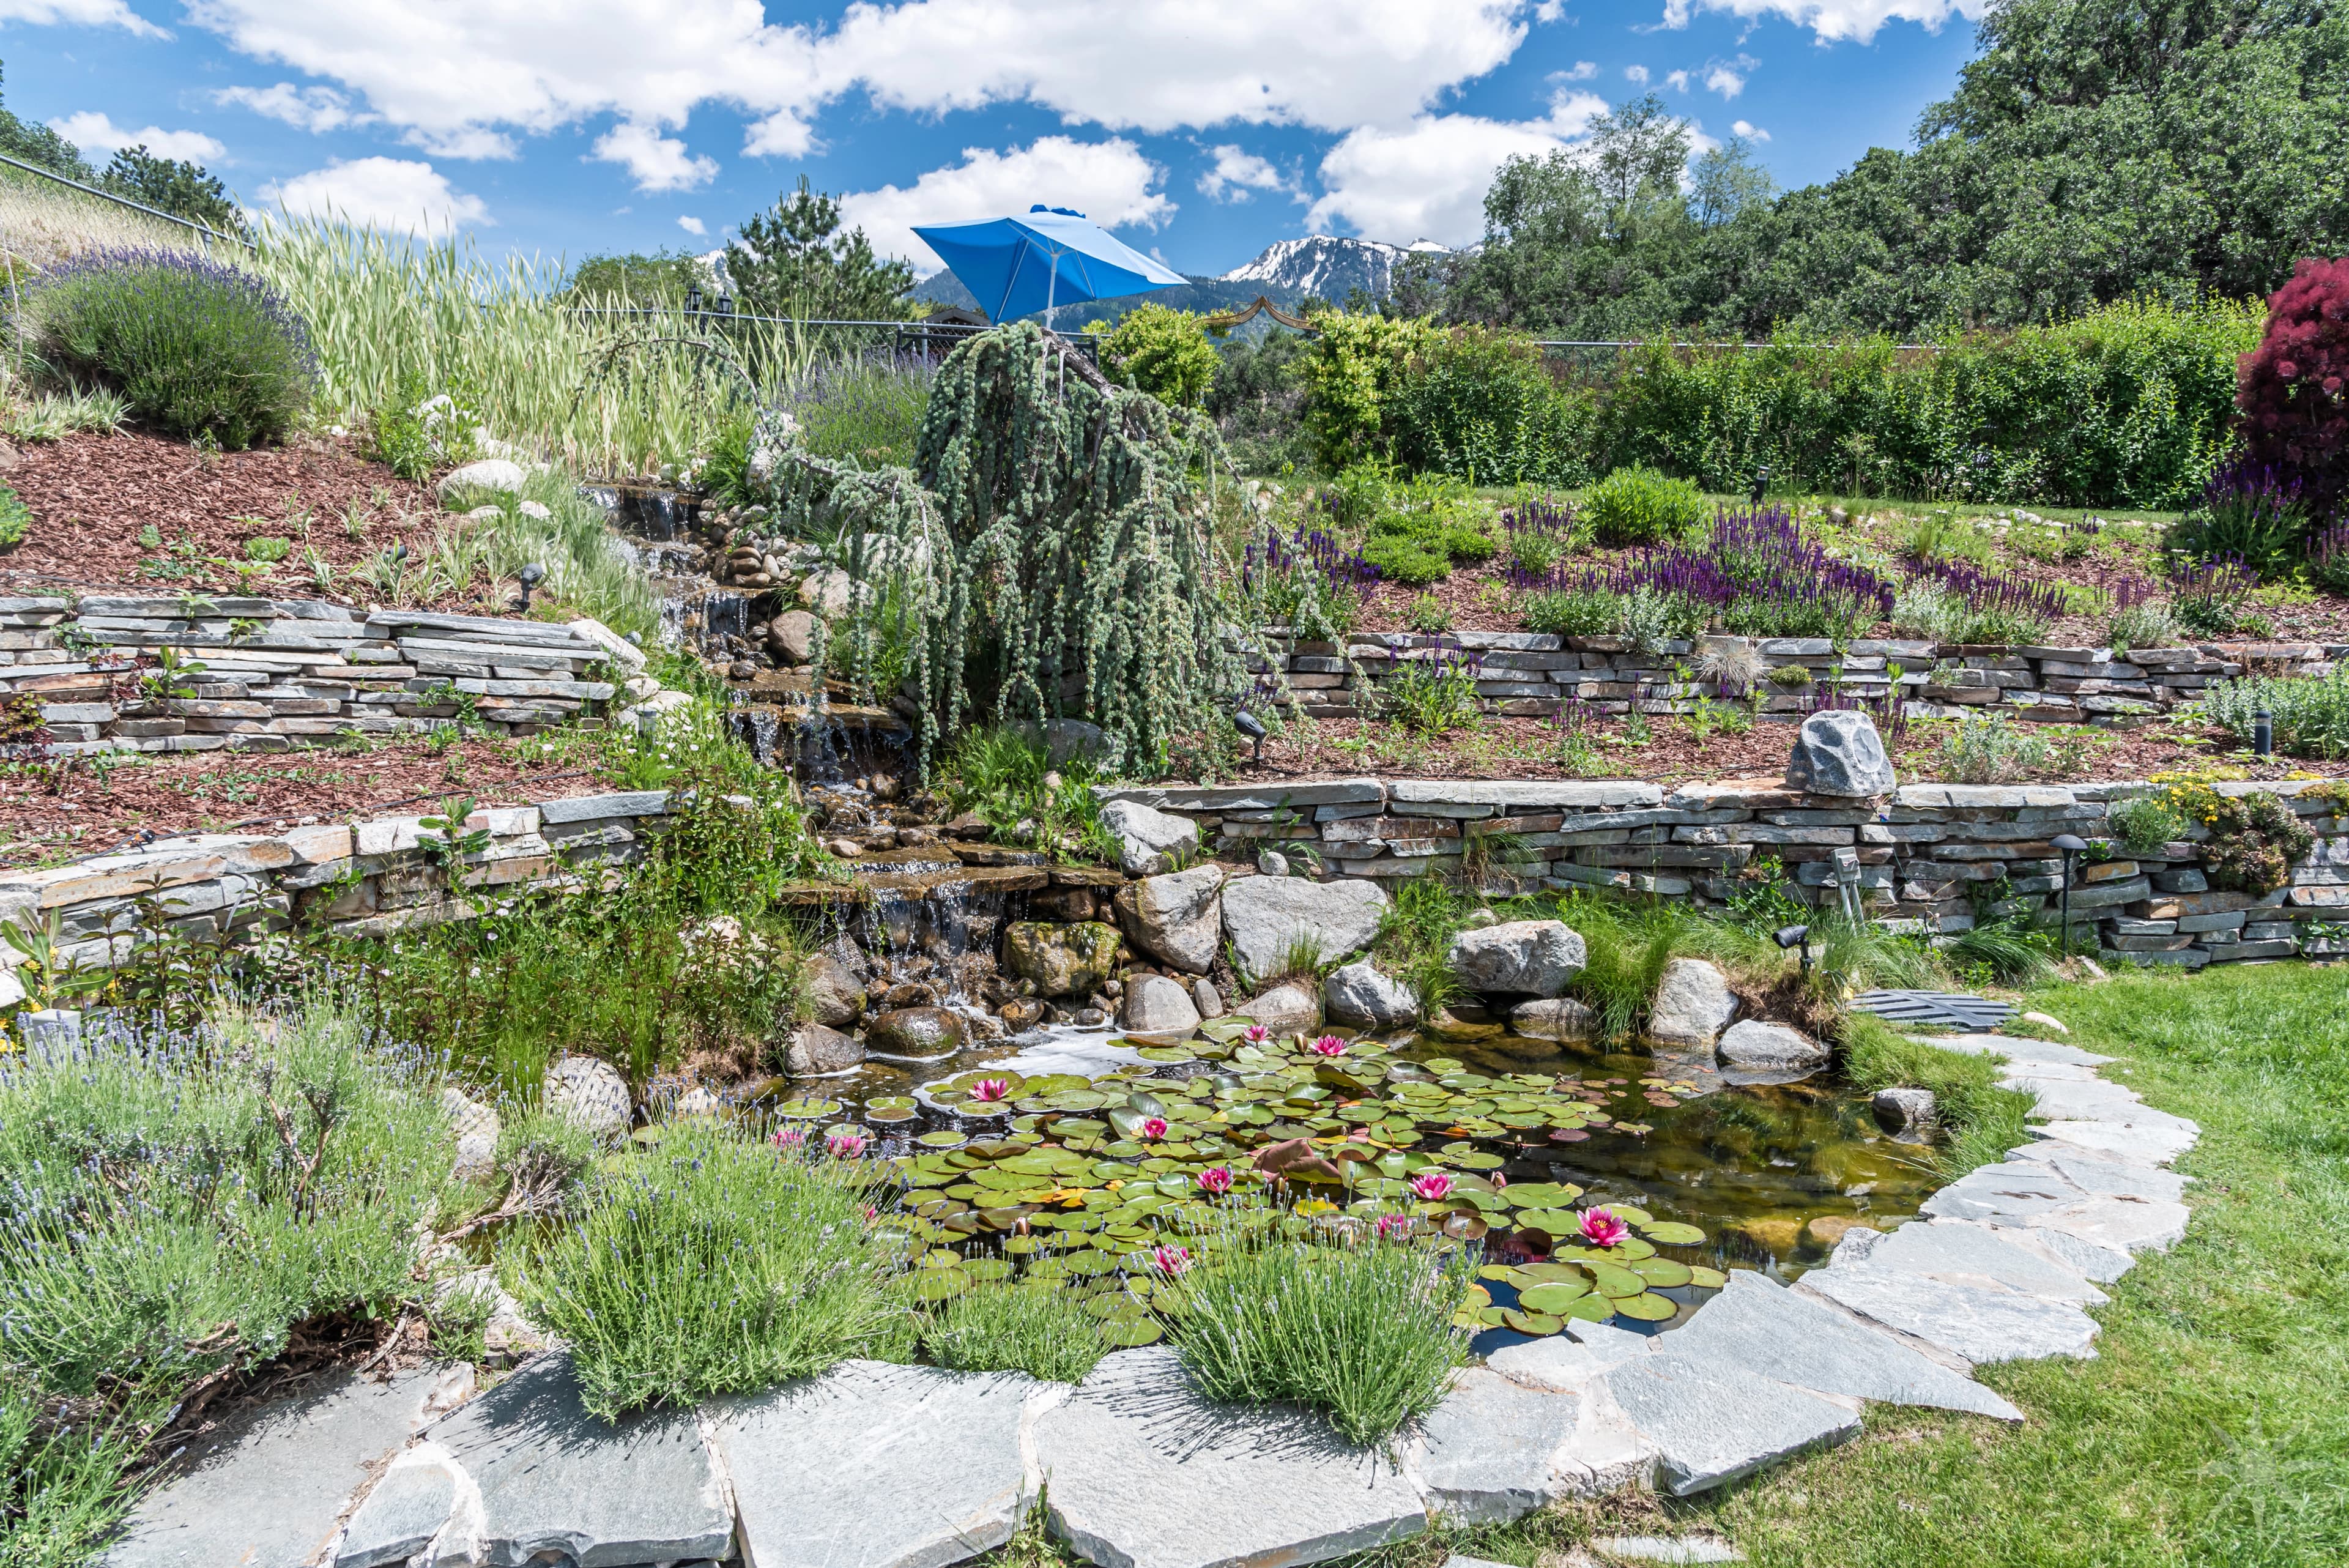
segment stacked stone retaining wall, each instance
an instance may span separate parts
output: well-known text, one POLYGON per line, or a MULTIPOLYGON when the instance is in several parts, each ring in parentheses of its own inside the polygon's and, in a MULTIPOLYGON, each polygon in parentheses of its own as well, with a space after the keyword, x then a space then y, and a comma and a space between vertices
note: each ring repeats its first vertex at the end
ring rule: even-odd
POLYGON ((265 752, 336 743, 347 737, 419 732, 465 717, 515 736, 598 715, 633 681, 645 683, 643 653, 594 621, 550 622, 391 609, 357 610, 326 601, 227 597, 0 597, 0 701, 32 698, 55 751, 265 752), (157 667, 167 653, 202 667, 178 677, 157 667))
MULTIPOLYGON (((1362 877, 1394 884, 1431 876, 1466 880, 1495 893, 1588 888, 1723 904, 1776 882, 1815 905, 1841 899, 1847 886, 1871 918, 1907 930, 1950 936, 2002 913, 2050 914, 2062 903, 2065 862, 2050 840, 2069 834, 2097 844, 2111 804, 2154 789, 2149 784, 1992 786, 1910 784, 1872 800, 1803 795, 1767 780, 1658 785, 1639 781, 1484 782, 1359 778, 1277 786, 1129 788, 1108 793, 1195 819, 1220 852, 1268 848, 1335 877, 1362 877)), ((2100 846, 2075 861, 2070 903, 2076 942, 2132 961, 2182 965, 2349 951, 2349 826, 2343 800, 2321 781, 2219 784, 2221 794, 2274 793, 2317 838, 2288 886, 2260 896, 2210 888, 2199 837, 2139 856, 2100 846)))
POLYGON ((1703 638, 1697 643, 1670 640, 1652 652, 1638 651, 1620 637, 1564 637, 1529 632, 1358 633, 1340 643, 1299 639, 1276 630, 1267 636, 1271 656, 1251 660, 1278 702, 1318 718, 1356 717, 1375 709, 1375 688, 1410 660, 1444 657, 1471 670, 1483 711, 1501 716, 1554 717, 1569 702, 1600 714, 1688 712, 1699 700, 1742 689, 1711 672, 1725 668, 1755 668, 1763 716, 1796 720, 1816 709, 1824 693, 1872 701, 1889 701, 1896 686, 1911 717, 1951 717, 1989 710, 2024 721, 2124 726, 2153 718, 2199 696, 2211 681, 2247 674, 2323 675, 2349 654, 2349 645, 2282 642, 2209 644, 2117 653, 2110 648, 1951 645, 1913 640, 1858 639, 1838 646, 1825 639, 1703 638))

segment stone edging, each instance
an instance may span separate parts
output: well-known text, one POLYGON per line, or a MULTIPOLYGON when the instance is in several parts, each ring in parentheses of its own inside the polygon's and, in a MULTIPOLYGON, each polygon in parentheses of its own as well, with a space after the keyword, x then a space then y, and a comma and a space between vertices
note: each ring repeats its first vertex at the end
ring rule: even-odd
POLYGON ((229 1454, 143 1501, 106 1568, 160 1568, 198 1545, 233 1562, 265 1535, 330 1544, 309 1563, 364 1568, 409 1561, 521 1563, 551 1549, 611 1567, 722 1556, 853 1568, 942 1568, 1002 1544, 1041 1494, 1054 1532, 1090 1561, 1129 1568, 1204 1568, 1237 1561, 1309 1564, 1420 1533, 1433 1523, 1509 1520, 1553 1501, 1642 1486, 1687 1496, 1857 1434, 1867 1400, 1961 1410, 2016 1422, 2023 1412, 1970 1377, 1978 1365, 2054 1355, 2093 1357, 2101 1288, 2185 1232, 2184 1179, 2165 1168, 2195 1143, 2196 1127, 2095 1075, 2106 1058, 2036 1039, 1974 1034, 1938 1043, 2007 1057, 2003 1085, 2035 1096, 2036 1139, 1935 1194, 1921 1219, 1888 1233, 1849 1230, 1826 1264, 1789 1287, 1744 1270, 1681 1326, 1651 1337, 1593 1324, 1506 1348, 1458 1376, 1444 1403, 1391 1453, 1345 1449, 1312 1417, 1212 1406, 1195 1393, 1164 1346, 1112 1354, 1079 1386, 854 1361, 810 1382, 604 1427, 583 1415, 566 1356, 543 1355, 489 1394, 439 1415, 428 1374, 330 1394, 316 1407, 340 1418, 268 1422, 229 1454), (286 1507, 250 1507, 264 1484, 286 1507))
MULTIPOLYGON (((1194 820, 1208 843, 1310 846, 1330 876, 1375 878, 1388 885, 1427 875, 1461 876, 1464 851, 1476 834, 1506 833, 1528 858, 1484 873, 1489 893, 1596 888, 1723 904, 1739 891, 1739 874, 1763 856, 1781 861, 1803 898, 1826 904, 1851 886, 1875 918, 1898 928, 1942 936, 1971 928, 1977 918, 1972 889, 2004 878, 2006 890, 1991 912, 2051 913, 2061 900, 2064 862, 2048 840, 2064 833, 2097 838, 2111 804, 2154 790, 2145 782, 2067 785, 1909 784, 1874 799, 1802 794, 1771 780, 1694 783, 1670 788, 1640 781, 1471 781, 1361 778, 1283 785, 1120 787, 1100 793, 1194 820)), ((2147 856, 2078 862, 2069 901, 2079 940, 2116 960, 2199 968, 2205 963, 2349 951, 2335 936, 2308 937, 2303 923, 2349 921, 2349 825, 2341 802, 2311 782, 2220 784, 2222 794, 2272 794, 2289 804, 2318 842, 2285 887, 2263 896, 2212 889, 2199 864, 2204 830, 2147 856)))

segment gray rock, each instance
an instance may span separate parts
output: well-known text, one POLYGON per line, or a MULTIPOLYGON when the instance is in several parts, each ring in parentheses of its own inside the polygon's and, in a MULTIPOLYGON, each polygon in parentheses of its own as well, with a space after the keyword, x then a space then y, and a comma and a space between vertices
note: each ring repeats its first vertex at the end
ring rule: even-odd
POLYGON ((854 582, 846 572, 839 569, 823 569, 811 574, 800 585, 798 595, 802 606, 828 621, 845 614, 850 607, 854 582))
POLYGON ((1612 1536, 1595 1539, 1591 1545, 1610 1559, 1677 1565, 1741 1563, 1746 1561, 1743 1553, 1715 1536, 1612 1536))
POLYGON ((793 666, 808 665, 813 659, 815 633, 819 621, 805 609, 793 609, 778 616, 769 624, 768 641, 770 649, 778 658, 793 666))
POLYGON ((1274 850, 1263 849, 1258 852, 1256 862, 1258 872, 1262 875, 1271 877, 1288 877, 1290 873, 1290 863, 1286 856, 1274 850))
MULTIPOLYGON (((1963 1410, 2010 1421, 2022 1420, 2021 1412, 2002 1397, 1894 1339, 1748 1269, 1729 1271, 1726 1287, 1665 1340, 1671 1351, 1696 1362, 1744 1370, 1809 1391, 1899 1404, 1963 1410)), ((1890 1241, 1930 1227, 1904 1226, 1890 1241)))
POLYGON ((1928 1139, 1937 1121, 1937 1098, 1931 1091, 1916 1087, 1898 1086, 1878 1090, 1870 1101, 1874 1117, 1884 1130, 1903 1141, 1920 1142, 1928 1139))
POLYGON ((1319 1418, 1278 1407, 1254 1410, 1214 1404, 1194 1391, 1172 1350, 1152 1347, 1107 1355, 1063 1404, 1042 1414, 1034 1423, 1034 1447, 1047 1489, 1052 1530, 1086 1558, 1107 1568, 1214 1568, 1242 1563, 1272 1568, 1322 1561, 1421 1534, 1428 1525, 1418 1490, 1376 1449, 1349 1449, 1319 1418))
POLYGON ((957 1054, 968 1042, 968 1031, 961 1017, 945 1009, 932 1006, 917 1006, 893 1010, 875 1015, 867 1025, 865 1050, 868 1055, 915 1062, 936 1060, 957 1054))
POLYGON ((1567 1496, 1594 1496, 1644 1481, 1653 1464, 1653 1451, 1616 1411, 1611 1402, 1585 1392, 1530 1386, 1489 1368, 1468 1368, 1456 1375, 1444 1402, 1420 1424, 1405 1465, 1423 1489, 1430 1505, 1453 1524, 1511 1520, 1567 1496), (1603 1415, 1587 1410, 1593 1402, 1605 1405, 1603 1415))
POLYGON ((2031 1230, 2000 1230, 1970 1220, 1935 1220, 1901 1226, 1868 1251, 1869 1263, 1956 1282, 1987 1282, 2023 1292, 2042 1299, 2085 1305, 2101 1304, 2109 1298, 2072 1267, 2033 1244, 2031 1230))
POLYGON ((440 1558, 519 1568, 541 1552, 589 1568, 729 1556, 732 1546, 732 1520, 722 1476, 691 1412, 655 1411, 605 1423, 586 1412, 568 1355, 536 1358, 495 1388, 428 1428, 425 1436, 447 1453, 478 1493, 478 1508, 460 1507, 439 1550, 440 1558))
POLYGON ((819 950, 811 960, 808 979, 815 1022, 836 1029, 850 1026, 862 1015, 868 1000, 865 986, 858 972, 830 947, 819 950))
POLYGON ((378 1466, 405 1445, 423 1421, 448 1373, 432 1367, 395 1375, 387 1382, 333 1374, 317 1391, 266 1405, 196 1440, 156 1479, 161 1483, 139 1501, 114 1543, 97 1560, 101 1568, 212 1568, 232 1563, 258 1568, 300 1568, 317 1560, 343 1513, 378 1466))
POLYGON ((1588 1005, 1575 999, 1562 997, 1530 1001, 1518 1004, 1510 1013, 1510 1027, 1520 1035, 1565 1043, 1584 1043, 1593 1038, 1596 1027, 1596 1013, 1588 1005))
POLYGON ((1520 920, 1458 932, 1447 950, 1446 961, 1463 985, 1473 992, 1555 997, 1581 971, 1588 956, 1582 937, 1558 920, 1520 920))
POLYGON ((1879 796, 1895 788, 1894 772, 1876 727, 1865 713, 1845 710, 1815 713, 1804 722, 1785 769, 1785 781, 1788 789, 1817 794, 1853 797, 1879 796))
POLYGON ((1653 1338, 1599 1324, 1588 1325, 1614 1337, 1571 1337, 1562 1334, 1526 1340, 1495 1349, 1485 1360, 1489 1368, 1514 1382, 1558 1392, 1578 1392, 1588 1387, 1601 1374, 1626 1360, 1650 1354, 1657 1342, 1653 1338))
POLYGON ((1766 1072, 1816 1068, 1826 1064, 1830 1054, 1827 1047, 1786 1025, 1749 1020, 1733 1024, 1718 1042, 1717 1054, 1723 1065, 1742 1070, 1766 1072))
POLYGON ((1197 852, 1200 840, 1196 823, 1188 818, 1164 812, 1133 800, 1114 799, 1102 806, 1102 823, 1120 838, 1120 867, 1130 877, 1143 877, 1165 871, 1174 857, 1197 852))
POLYGON ((436 495, 444 502, 471 492, 494 491, 512 493, 520 492, 525 481, 525 472, 519 464, 504 459, 490 458, 460 466, 443 476, 436 484, 436 495))
POLYGON ((1844 1404, 1750 1373, 1698 1362, 1667 1350, 1625 1363, 1605 1375, 1604 1383, 1637 1429, 1658 1446, 1661 1486, 1674 1496, 1685 1496, 1737 1480, 1768 1464, 1816 1448, 1839 1443, 1857 1434, 1861 1425, 1857 1412, 1844 1404))
POLYGON ((1879 1241, 1868 1259, 1847 1267, 1839 1258, 1828 1267, 1806 1273, 1799 1288, 1815 1293, 1871 1320, 1974 1364, 2062 1355, 2092 1358, 2098 1324, 2077 1308, 1996 1285, 1959 1284, 1878 1264, 1875 1255, 1886 1243, 1879 1241))
POLYGON ((1647 1032, 1651 1039, 1671 1044, 1711 1046, 1735 1016, 1739 1005, 1721 971, 1707 961, 1690 959, 1673 959, 1665 965, 1652 1005, 1647 1032))
POLYGON ((1413 988, 1379 971, 1367 958, 1337 969, 1323 982, 1324 1009, 1330 1021, 1381 1033, 1402 1027, 1417 1020, 1420 1002, 1413 988))
POLYGON ((389 1568, 405 1564, 423 1552, 448 1521, 465 1477, 452 1457, 437 1443, 424 1441, 399 1452, 352 1517, 333 1559, 334 1568, 389 1568))
POLYGON ((1252 999, 1237 1003, 1235 1011, 1270 1030, 1276 1036, 1314 1029, 1320 1022, 1320 1009, 1317 995, 1296 982, 1271 989, 1252 999))
POLYGON ((1226 1011, 1220 993, 1213 983, 1204 976, 1192 981, 1191 989, 1194 1003, 1204 1022, 1222 1017, 1226 1011))
POLYGON ((866 1052, 864 1044, 853 1036, 819 1022, 798 1025, 791 1033, 786 1050, 785 1071, 790 1077, 819 1077, 848 1073, 863 1064, 866 1052))
POLYGON ((2189 1179, 2170 1170, 2104 1157, 2058 1142, 2051 1141, 2026 1146, 2011 1153, 2013 1160, 2040 1164, 2060 1175, 2085 1194, 2150 1201, 2178 1202, 2182 1198, 2189 1179))
POLYGON ((1114 972, 1124 946, 1117 929, 1100 922, 1081 922, 1066 925, 1021 920, 1006 928, 1003 965, 1019 978, 1034 981, 1039 994, 1048 997, 1091 996, 1114 972))
POLYGON ((1499 923, 1497 915, 1489 907, 1479 907, 1469 913, 1463 920, 1460 929, 1469 930, 1489 929, 1499 923))
POLYGON ((1174 981, 1156 974, 1135 977, 1128 983, 1119 1013, 1119 1026, 1130 1032, 1151 1033, 1181 1033, 1195 1030, 1202 1020, 1185 987, 1174 981))
POLYGON ((1260 977, 1280 972, 1297 946, 1310 946, 1321 961, 1337 960, 1369 946, 1391 901, 1385 891, 1369 879, 1350 878, 1320 884, 1297 877, 1244 877, 1224 888, 1223 925, 1235 950, 1237 966, 1245 975, 1260 977))
POLYGON ((1121 926, 1137 950, 1192 974, 1205 974, 1215 961, 1221 938, 1221 892, 1226 876, 1222 867, 1211 863, 1183 871, 1149 877, 1119 889, 1113 900, 1121 926))
POLYGON ((852 1360, 816 1378, 722 1402, 710 1408, 709 1428, 732 1481, 744 1562, 757 1568, 936 1568, 998 1547, 1011 1538, 1030 1499, 1021 1456, 1021 1426, 1030 1401, 1059 1391, 1019 1374, 968 1374, 852 1360))
POLYGON ((439 1103, 450 1120, 458 1140, 453 1173, 462 1179, 489 1175, 495 1168, 497 1147, 502 1127, 497 1112, 487 1105, 471 1099, 454 1085, 443 1086, 439 1103))
POLYGON ((2084 1150, 2141 1164, 2165 1164, 2189 1150, 2199 1139, 2199 1129, 2132 1125, 2103 1120, 2068 1120, 2045 1123, 2037 1129, 2043 1137, 2071 1143, 2084 1150))
POLYGON ((613 1065, 595 1057, 565 1054, 549 1066, 543 1078, 542 1095, 546 1108, 604 1137, 626 1132, 632 1119, 633 1102, 625 1080, 613 1065))

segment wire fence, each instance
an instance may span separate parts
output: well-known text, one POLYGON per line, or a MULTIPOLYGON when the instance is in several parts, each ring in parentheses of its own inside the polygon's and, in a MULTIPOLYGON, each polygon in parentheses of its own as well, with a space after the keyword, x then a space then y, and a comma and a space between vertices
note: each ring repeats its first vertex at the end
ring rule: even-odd
POLYGON ((249 250, 255 248, 253 241, 242 235, 224 235, 202 223, 148 205, 114 192, 71 179, 50 169, 2 153, 0 162, 76 191, 160 221, 191 229, 212 240, 243 245, 249 250))

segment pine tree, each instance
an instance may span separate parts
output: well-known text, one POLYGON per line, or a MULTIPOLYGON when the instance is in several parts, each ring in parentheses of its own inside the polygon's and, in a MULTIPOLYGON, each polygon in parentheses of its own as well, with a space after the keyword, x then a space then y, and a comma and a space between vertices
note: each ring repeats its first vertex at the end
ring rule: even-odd
POLYGON ((740 225, 740 238, 727 245, 726 267, 742 309, 756 314, 801 319, 899 320, 912 314, 903 296, 915 282, 911 267, 905 263, 879 259, 860 226, 842 234, 839 200, 813 191, 803 175, 793 194, 740 225))

